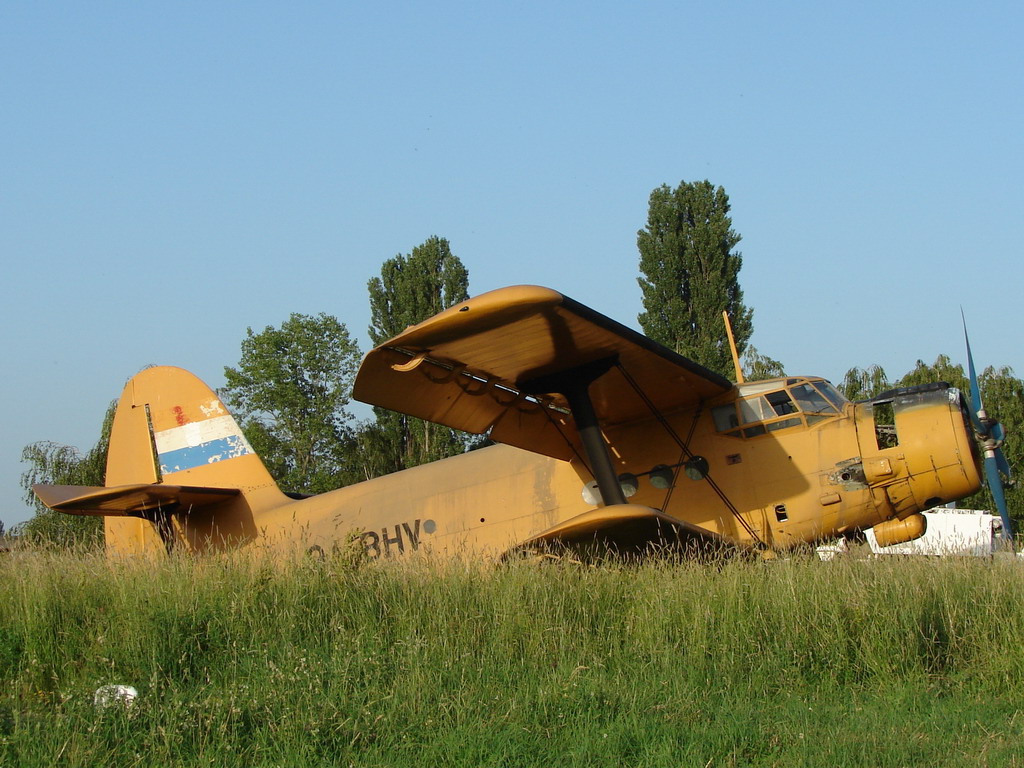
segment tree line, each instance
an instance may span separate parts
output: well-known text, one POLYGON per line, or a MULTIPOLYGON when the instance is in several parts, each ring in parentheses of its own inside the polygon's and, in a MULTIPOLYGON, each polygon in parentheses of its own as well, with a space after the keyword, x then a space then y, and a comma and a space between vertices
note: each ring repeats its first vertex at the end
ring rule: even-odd
MULTIPOLYGON (((376 407, 372 417, 358 422, 349 410, 351 387, 362 354, 344 323, 330 314, 306 315, 294 313, 279 326, 247 331, 237 367, 225 366, 225 385, 218 394, 234 413, 250 442, 286 493, 314 494, 464 452, 487 440, 376 407)), ((724 189, 706 180, 661 186, 650 192, 647 225, 636 233, 643 309, 637 319, 648 337, 730 379, 734 374, 731 353, 723 328, 722 311, 729 314, 745 378, 755 380, 787 375, 782 364, 752 347, 753 310, 745 305, 739 279, 743 256, 736 248, 742 237, 732 228, 729 199, 724 189)), ((367 285, 371 316, 368 334, 374 345, 469 297, 469 272, 444 237, 434 236, 410 251, 387 260, 367 285)), ((98 444, 83 455, 70 446, 44 441, 25 446, 22 457, 28 468, 21 476, 27 502, 35 507, 35 515, 19 532, 53 542, 99 539, 102 519, 53 513, 38 502, 30 490, 34 483, 103 485, 106 455, 115 402, 108 408, 98 444)), ((850 368, 839 388, 852 400, 866 399, 893 387, 943 380, 968 392, 963 369, 942 355, 932 366, 919 361, 914 369, 892 383, 880 367, 850 368)), ((1002 420, 1009 436, 1004 450, 1012 465, 1021 454, 1024 423, 1024 385, 1009 368, 987 368, 981 376, 987 407, 1002 420)), ((1024 520, 1024 499, 1011 489, 1007 495, 1012 517, 1024 520)), ((985 492, 968 504, 986 505, 985 492)))

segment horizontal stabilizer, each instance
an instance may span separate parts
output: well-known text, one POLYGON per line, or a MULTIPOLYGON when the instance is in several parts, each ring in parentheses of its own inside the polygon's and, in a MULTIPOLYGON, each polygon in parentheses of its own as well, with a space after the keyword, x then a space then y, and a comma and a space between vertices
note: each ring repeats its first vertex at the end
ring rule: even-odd
POLYGON ((218 503, 239 494, 239 489, 155 484, 134 484, 109 487, 100 486, 46 485, 33 485, 33 490, 41 501, 49 508, 66 513, 102 516, 142 516, 147 512, 160 509, 194 508, 218 503))
POLYGON ((545 544, 574 544, 596 540, 620 549, 637 549, 649 544, 665 543, 694 542, 705 545, 724 546, 728 543, 721 535, 670 516, 650 507, 633 504, 620 504, 593 509, 562 522, 523 542, 520 548, 527 548, 545 544))

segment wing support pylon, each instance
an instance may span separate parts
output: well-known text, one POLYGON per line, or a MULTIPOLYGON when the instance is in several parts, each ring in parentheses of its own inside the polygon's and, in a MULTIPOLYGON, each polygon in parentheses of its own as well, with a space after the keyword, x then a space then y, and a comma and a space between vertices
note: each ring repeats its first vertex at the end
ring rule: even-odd
POLYGON ((608 446, 601 433, 600 424, 589 391, 590 385, 616 365, 618 358, 613 355, 566 370, 540 377, 521 383, 522 390, 533 395, 557 393, 563 395, 568 402, 589 467, 596 481, 605 505, 625 504, 626 500, 614 469, 608 446))

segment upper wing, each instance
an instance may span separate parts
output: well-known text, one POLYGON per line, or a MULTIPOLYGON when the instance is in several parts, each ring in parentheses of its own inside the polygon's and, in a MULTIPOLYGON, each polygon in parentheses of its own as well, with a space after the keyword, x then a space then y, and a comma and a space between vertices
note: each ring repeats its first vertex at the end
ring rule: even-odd
POLYGON ((469 432, 490 432, 491 439, 560 459, 572 458, 580 442, 565 399, 560 393, 527 394, 524 383, 613 357, 618 365, 591 384, 590 395, 603 426, 613 426, 649 415, 652 406, 663 412, 713 397, 730 389, 733 383, 630 329, 553 290, 534 286, 517 286, 493 291, 459 304, 407 330, 366 354, 354 384, 355 399, 469 432))
POLYGON ((239 493, 239 489, 180 486, 159 484, 144 484, 124 485, 111 487, 54 485, 33 485, 33 490, 42 502, 51 508, 63 512, 82 515, 137 516, 147 511, 178 505, 197 507, 220 502, 239 493))

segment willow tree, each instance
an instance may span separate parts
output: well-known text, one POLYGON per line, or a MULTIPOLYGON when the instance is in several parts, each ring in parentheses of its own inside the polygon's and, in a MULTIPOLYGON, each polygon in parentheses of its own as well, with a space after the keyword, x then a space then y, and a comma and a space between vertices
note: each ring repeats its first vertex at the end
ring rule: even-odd
POLYGON ((879 365, 871 365, 866 368, 854 367, 848 370, 838 388, 849 400, 854 401, 870 399, 893 387, 886 374, 885 370, 879 365))
POLYGON ((32 486, 38 484, 104 486, 106 463, 112 426, 117 404, 116 398, 109 404, 104 416, 98 443, 83 454, 75 447, 49 441, 38 441, 23 447, 22 461, 29 466, 21 475, 20 480, 25 500, 35 511, 34 517, 16 528, 17 533, 37 542, 60 546, 101 544, 103 540, 103 517, 69 514, 48 509, 33 493, 32 486))
POLYGON ((742 355, 753 332, 752 311, 744 305, 738 277, 742 262, 741 254, 734 250, 742 237, 732 229, 729 200, 724 189, 705 182, 682 182, 674 190, 664 184, 650 194, 647 226, 638 232, 637 238, 642 276, 638 280, 642 290, 644 311, 637 317, 645 334, 656 341, 724 376, 731 377, 734 369, 722 318, 723 310, 729 313, 738 350, 742 355))

